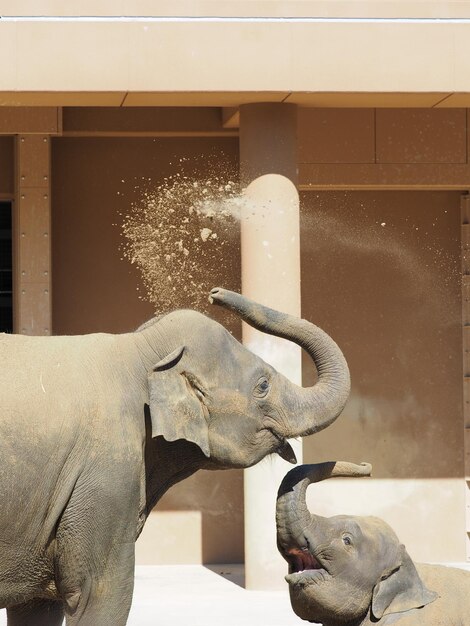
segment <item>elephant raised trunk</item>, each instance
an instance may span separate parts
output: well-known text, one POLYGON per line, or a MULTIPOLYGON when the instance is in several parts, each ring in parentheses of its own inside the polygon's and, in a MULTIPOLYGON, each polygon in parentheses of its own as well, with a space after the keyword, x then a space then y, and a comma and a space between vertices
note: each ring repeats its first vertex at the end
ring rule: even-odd
POLYGON ((311 483, 319 482, 328 478, 339 477, 357 477, 370 476, 371 470, 371 465, 365 462, 360 465, 342 461, 302 465, 294 468, 286 474, 278 491, 276 510, 276 517, 278 544, 279 549, 283 555, 288 554, 292 545, 302 545, 304 532, 312 523, 317 516, 311 515, 306 505, 306 490, 311 483))
POLYGON ((289 383, 285 396, 284 408, 289 419, 290 437, 310 435, 327 427, 336 419, 343 409, 350 391, 350 380, 349 371, 345 358, 336 343, 322 330, 310 322, 263 306, 239 294, 218 288, 211 290, 210 298, 211 302, 225 307, 237 313, 243 320, 260 331, 292 341, 305 350, 313 360, 318 374, 318 380, 314 386, 305 388, 289 383))

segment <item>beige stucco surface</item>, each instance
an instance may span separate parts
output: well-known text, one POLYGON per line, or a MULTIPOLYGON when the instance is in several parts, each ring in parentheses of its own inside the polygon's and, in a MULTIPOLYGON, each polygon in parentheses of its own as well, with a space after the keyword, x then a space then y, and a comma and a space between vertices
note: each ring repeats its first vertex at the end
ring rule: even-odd
MULTIPOLYGON (((173 104, 186 93, 214 93, 214 105, 220 93, 252 92, 254 101, 260 101, 260 92, 280 94, 280 99, 295 102, 299 93, 304 101, 309 94, 326 93, 356 92, 365 93, 407 92, 412 93, 435 93, 435 105, 454 93, 470 93, 470 23, 422 21, 374 21, 232 20, 219 19, 143 20, 124 19, 116 21, 103 19, 79 21, 3 19, 0 23, 0 53, 10 61, 0 67, 0 103, 20 104, 24 93, 25 102, 34 103, 33 92, 56 94, 56 101, 46 102, 60 106, 62 95, 75 93, 77 101, 96 91, 98 100, 109 91, 113 104, 125 104, 129 95, 131 104, 157 104, 154 95, 151 102, 146 101, 147 94, 173 94, 173 104)), ((44 95, 40 95, 37 103, 44 104, 44 95)))

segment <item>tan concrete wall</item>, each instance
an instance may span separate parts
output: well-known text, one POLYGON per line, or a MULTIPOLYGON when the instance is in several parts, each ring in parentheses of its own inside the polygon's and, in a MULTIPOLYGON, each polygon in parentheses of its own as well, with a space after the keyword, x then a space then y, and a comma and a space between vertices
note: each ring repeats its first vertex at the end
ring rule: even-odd
MULTIPOLYGON (((372 462, 374 479, 369 481, 332 482, 313 491, 309 497, 312 503, 317 493, 317 507, 323 514, 348 513, 376 514, 388 520, 417 559, 436 561, 465 560, 462 385, 460 232, 460 193, 454 192, 318 192, 302 194, 302 314, 327 330, 342 347, 351 368, 352 393, 344 413, 332 427, 304 441, 304 462, 334 459, 365 460, 372 462)), ((309 384, 313 379, 312 367, 304 361, 304 381, 309 384)))
POLYGON ((59 109, 55 108, 36 106, 38 107, 16 106, 2 106, 0 110, 0 135, 5 134, 23 134, 27 135, 36 134, 56 134, 60 132, 61 115, 59 109))
POLYGON ((299 163, 346 164, 406 164, 419 163, 434 164, 445 163, 460 164, 467 163, 467 109, 385 108, 381 109, 365 108, 300 108, 298 113, 299 139, 299 163))
POLYGON ((298 117, 299 123, 299 181, 301 188, 315 188, 336 187, 348 189, 359 187, 394 188, 448 188, 465 189, 470 188, 470 166, 468 159, 470 144, 470 136, 467 131, 469 118, 469 109, 428 109, 419 107, 398 109, 383 108, 377 109, 300 108, 298 117))
POLYGON ((14 142, 13 137, 0 137, 0 195, 12 196, 14 190, 14 142))
POLYGON ((336 94, 433 94, 432 105, 437 105, 445 99, 457 98, 458 106, 462 106, 461 97, 468 101, 470 90, 470 22, 390 21, 214 20, 17 20, 5 18, 0 21, 0 53, 10 61, 0 67, 0 104, 12 106, 22 104, 61 106, 74 102, 81 104, 93 96, 98 104, 133 105, 178 104, 178 100, 193 105, 187 94, 202 94, 209 103, 227 106, 273 98, 279 102, 308 103, 319 106, 325 93, 330 99, 336 94))
MULTIPOLYGON (((460 247, 459 192, 375 192, 349 193, 313 191, 303 195, 303 314, 328 329, 346 351, 353 374, 353 395, 343 418, 335 426, 309 440, 305 446, 306 461, 343 457, 374 462, 374 478, 369 485, 333 482, 319 496, 325 514, 340 512, 377 513, 391 522, 416 558, 427 560, 463 560, 464 552, 463 422, 461 408, 460 247), (440 532, 449 520, 444 542, 440 532)), ((205 155, 221 148, 237 168, 238 148, 236 139, 114 138, 65 138, 52 140, 54 332, 122 331, 134 327, 151 315, 151 307, 135 297, 139 279, 134 267, 120 260, 119 247, 119 212, 126 213, 141 175, 156 181, 174 173, 179 157, 187 157, 195 172, 205 172, 205 155)), ((470 188, 466 110, 445 111, 416 109, 404 111, 300 109, 299 166, 302 186, 399 186, 470 188)), ((185 525, 192 548, 187 561, 237 561, 243 559, 242 474, 231 472, 219 475, 202 473, 174 488, 161 503, 165 515, 154 514, 141 540, 139 554, 143 562, 182 562, 171 537, 159 546, 158 530, 185 525)), ((74 118, 77 132, 92 130, 89 123, 100 119, 86 112, 74 118)), ((108 130, 117 131, 122 113, 117 114, 108 130)), ((212 111, 203 126, 218 126, 212 111)), ((239 267, 233 265, 233 287, 239 275, 239 267)), ((8 139, 0 137, 0 146, 8 146, 8 139)), ((306 364, 306 381, 312 374, 306 364)), ((141 132, 132 124, 129 132, 141 132)))
POLYGON ((92 135, 105 136, 119 135, 124 136, 150 136, 154 135, 167 136, 206 136, 229 135, 237 134, 237 131, 225 130, 222 124, 222 117, 220 107, 127 107, 90 107, 83 106, 79 107, 63 107, 62 133, 68 136, 88 136, 92 135))
MULTIPOLYGON (((72 334, 98 331, 119 332, 130 330, 152 316, 152 305, 139 299, 136 287, 143 287, 135 267, 123 259, 119 248, 123 241, 119 226, 134 200, 139 198, 142 177, 155 186, 184 167, 186 175, 207 178, 208 156, 237 168, 237 139, 57 139, 52 142, 53 302, 53 329, 55 334, 68 333, 72 334), (179 160, 187 159, 185 167, 179 160)), ((138 554, 142 562, 181 562, 182 557, 191 562, 237 562, 243 560, 243 479, 241 471, 227 472, 201 472, 172 489, 163 499, 157 509, 166 513, 160 520, 155 512, 139 543, 138 554), (170 529, 180 527, 186 511, 186 531, 192 538, 192 552, 185 557, 174 549, 174 535, 162 542, 154 528, 170 529), (202 511, 200 520, 194 511, 202 511)), ((231 255, 230 268, 225 284, 231 288, 240 290, 239 244, 235 239, 233 246, 227 253, 231 255)), ((241 329, 237 319, 216 308, 210 312, 239 336, 241 329)), ((192 306, 191 302, 180 302, 180 306, 192 306)))

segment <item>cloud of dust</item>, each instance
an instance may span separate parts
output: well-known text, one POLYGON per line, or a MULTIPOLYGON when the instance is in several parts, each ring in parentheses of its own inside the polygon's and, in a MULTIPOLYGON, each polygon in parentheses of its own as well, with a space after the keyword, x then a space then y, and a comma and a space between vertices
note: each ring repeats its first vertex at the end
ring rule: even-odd
POLYGON ((190 306, 206 312, 208 308, 207 296, 211 288, 219 284, 229 287, 227 281, 237 253, 241 199, 238 183, 215 175, 202 180, 197 180, 178 173, 173 176, 166 178, 157 186, 140 186, 140 198, 131 207, 130 213, 124 216, 122 230, 126 241, 123 246, 124 257, 137 266, 141 273, 145 290, 140 297, 153 303, 157 314, 183 306, 190 306))
POLYGON ((428 313, 432 310, 451 324, 456 320, 448 320, 447 292, 451 293, 456 284, 460 282, 461 274, 460 266, 452 255, 440 246, 439 241, 432 237, 432 228, 437 225, 431 222, 425 231, 407 218, 401 226, 372 218, 368 221, 354 219, 347 207, 340 218, 327 212, 319 203, 312 212, 303 212, 301 221, 302 243, 317 254, 327 253, 334 247, 339 248, 346 259, 350 253, 370 257, 373 271, 377 271, 377 264, 381 263, 400 275, 404 289, 408 289, 415 300, 425 302, 428 313), (410 235, 410 231, 414 235, 417 245, 412 245, 403 235, 410 235), (440 283, 436 285, 436 271, 445 268, 445 272, 439 271, 440 283))

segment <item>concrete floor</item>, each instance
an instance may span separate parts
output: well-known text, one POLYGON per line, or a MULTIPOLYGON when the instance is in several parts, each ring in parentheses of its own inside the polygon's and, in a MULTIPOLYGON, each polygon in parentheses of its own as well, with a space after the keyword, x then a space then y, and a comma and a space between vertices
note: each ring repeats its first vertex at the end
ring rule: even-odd
POLYGON ((219 624, 226 626, 298 626, 303 623, 292 611, 286 586, 286 592, 263 592, 247 591, 240 586, 243 582, 243 572, 241 566, 208 566, 187 565, 163 567, 157 566, 137 569, 134 599, 128 626, 155 626, 156 624, 176 626, 209 626, 219 624))
MULTIPOLYGON (((223 625, 228 626, 298 626, 303 623, 291 610, 286 584, 286 592, 263 592, 247 591, 240 586, 243 582, 243 566, 229 566, 173 565, 171 566, 147 566, 137 567, 133 603, 129 619, 128 626, 201 626, 223 625)), ((0 626, 6 626, 6 611, 0 610, 0 626)))

